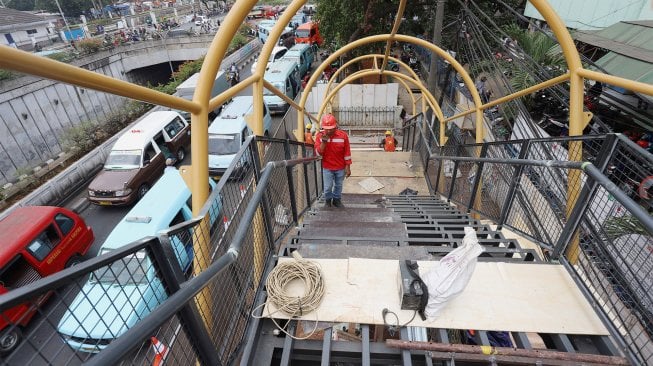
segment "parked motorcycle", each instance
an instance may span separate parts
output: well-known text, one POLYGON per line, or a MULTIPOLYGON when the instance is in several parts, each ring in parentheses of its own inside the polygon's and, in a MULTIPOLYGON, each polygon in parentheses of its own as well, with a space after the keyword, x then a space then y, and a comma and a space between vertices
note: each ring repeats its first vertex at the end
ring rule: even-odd
POLYGON ((230 70, 227 75, 227 81, 228 81, 230 86, 233 86, 240 82, 240 76, 238 71, 236 71, 230 70))

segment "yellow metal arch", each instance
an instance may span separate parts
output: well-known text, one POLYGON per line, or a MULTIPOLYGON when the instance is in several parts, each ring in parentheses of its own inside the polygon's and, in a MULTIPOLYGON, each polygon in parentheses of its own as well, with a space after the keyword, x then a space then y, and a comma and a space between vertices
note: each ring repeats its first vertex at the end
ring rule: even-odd
MULTIPOLYGON (((360 78, 378 74, 378 69, 367 69, 365 70, 361 70, 350 75, 346 78, 331 91, 326 95, 325 100, 320 107, 317 116, 320 119, 325 109, 330 102, 344 86, 360 78)), ((382 74, 387 74, 397 78, 412 82, 422 91, 423 95, 426 95, 427 102, 435 112, 436 115, 440 121, 444 120, 442 111, 432 95, 431 95, 423 84, 415 80, 404 74, 392 71, 384 70, 383 69, 382 74)))
MULTIPOLYGON (((309 80, 306 87, 308 89, 315 85, 319 77, 326 68, 329 65, 342 55, 356 48, 369 43, 384 41, 400 41, 415 44, 430 50, 450 63, 456 71, 460 73, 465 84, 469 89, 476 107, 476 110, 479 111, 478 107, 482 105, 479 95, 472 80, 460 63, 459 63, 449 54, 440 48, 428 42, 418 38, 410 36, 400 35, 385 34, 379 35, 369 36, 355 41, 339 49, 331 55, 318 66, 309 80)), ((477 142, 483 142, 483 118, 482 113, 477 113, 476 118, 476 138, 477 142)), ((298 111, 298 130, 304 127, 299 125, 304 119, 304 111, 298 111)), ((309 94, 304 94, 300 100, 300 106, 304 107, 309 94)))
MULTIPOLYGON (((338 75, 350 65, 354 64, 360 61, 371 58, 374 60, 374 65, 377 66, 376 61, 379 58, 383 58, 387 57, 388 59, 396 62, 408 71, 412 76, 413 80, 419 80, 418 75, 406 64, 402 61, 394 57, 390 56, 386 56, 378 54, 370 54, 366 55, 359 56, 347 62, 338 68, 331 76, 328 81, 326 89, 326 93, 328 93, 333 83, 337 78, 338 75)), ((379 73, 383 68, 376 67, 375 70, 379 70, 379 73)))

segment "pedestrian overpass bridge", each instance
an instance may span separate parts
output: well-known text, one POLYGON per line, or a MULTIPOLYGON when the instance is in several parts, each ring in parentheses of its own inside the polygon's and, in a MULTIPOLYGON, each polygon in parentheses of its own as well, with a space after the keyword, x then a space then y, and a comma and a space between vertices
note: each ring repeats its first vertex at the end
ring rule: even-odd
MULTIPOLYGON (((283 30, 275 26, 263 48, 256 73, 210 101, 208 90, 232 36, 257 1, 241 0, 234 5, 208 50, 196 95, 191 102, 2 47, 1 66, 191 112, 193 125, 192 166, 180 168, 191 189, 194 219, 91 260, 0 296, 0 311, 53 291, 54 308, 41 311, 37 326, 51 331, 49 340, 59 340, 56 327, 71 290, 74 294, 92 271, 105 270, 113 263, 136 259, 146 272, 155 273, 169 296, 131 328, 100 334, 82 328, 85 336, 75 340, 98 346, 99 354, 81 353, 63 343, 36 339, 28 326, 18 354, 31 354, 30 363, 106 365, 163 362, 174 364, 328 365, 332 363, 430 365, 436 360, 449 364, 501 363, 522 364, 650 364, 653 360, 652 241, 653 225, 647 201, 635 201, 628 191, 628 176, 653 175, 653 158, 620 134, 583 135, 582 80, 591 78, 653 96, 652 86, 584 69, 567 30, 545 0, 532 0, 560 42, 570 72, 483 104, 469 74, 451 55, 422 39, 396 34, 407 1, 401 0, 391 32, 360 39, 334 52, 315 71, 306 86, 309 91, 332 61, 357 47, 376 41, 387 46, 379 64, 341 78, 316 115, 305 114, 306 94, 298 102, 288 100, 300 136, 305 120, 318 121, 341 86, 368 75, 386 74, 422 90, 423 99, 412 102, 416 112, 399 133, 402 153, 355 152, 353 174, 345 189, 345 209, 323 208, 321 165, 313 147, 298 141, 267 138, 262 135, 262 93, 264 86, 284 99, 284 94, 263 80, 265 60, 283 30), (396 279, 399 260, 413 259, 426 269, 463 243, 466 228, 472 228, 484 249, 467 288, 434 320, 419 320, 413 311, 400 310, 396 279), (568 85, 570 96, 569 137, 485 142, 483 111, 559 83, 568 85), (251 126, 257 136, 248 139, 215 189, 208 191, 206 131, 208 112, 248 86, 252 88, 256 105, 251 126), (418 44, 446 60, 460 73, 471 94, 473 106, 447 118, 433 96, 414 73, 385 70, 393 42, 418 44), (305 288, 304 296, 325 287, 324 296, 317 302, 305 302, 301 291, 282 302, 273 302, 270 273, 282 263, 291 262, 293 250, 321 266, 318 285, 305 288), (466 115, 474 116, 476 143, 464 144, 446 137, 447 123, 466 115), (170 254, 172 241, 192 243, 194 273, 186 278, 170 254), (299 309, 295 314, 274 311, 284 307, 299 309)), ((294 0, 280 18, 283 25, 305 2, 294 0)))

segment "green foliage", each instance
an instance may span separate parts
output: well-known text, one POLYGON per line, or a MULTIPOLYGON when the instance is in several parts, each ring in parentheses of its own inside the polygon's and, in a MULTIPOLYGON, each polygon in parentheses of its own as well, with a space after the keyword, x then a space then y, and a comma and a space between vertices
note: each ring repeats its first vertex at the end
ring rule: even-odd
POLYGON ((86 38, 88 39, 83 39, 76 42, 76 46, 79 51, 85 54, 89 54, 94 53, 99 51, 102 46, 103 40, 96 38, 86 38))
POLYGON ((97 143, 96 133, 98 130, 98 125, 90 121, 82 121, 81 123, 65 131, 62 140, 64 150, 82 154, 92 149, 97 143))
POLYGON ((62 145, 65 151, 70 151, 78 155, 82 155, 87 153, 110 137, 116 134, 146 111, 150 106, 149 104, 135 101, 129 102, 119 111, 109 115, 106 120, 97 122, 84 121, 76 126, 66 130, 62 138, 62 145))
POLYGON ((640 221, 631 215, 626 215, 621 217, 612 217, 606 220, 604 224, 604 229, 607 234, 613 239, 626 234, 633 234, 650 235, 646 229, 641 223, 640 221))
POLYGON ((16 73, 9 70, 1 69, 0 70, 0 80, 8 80, 12 79, 16 77, 16 73))
POLYGON ((167 84, 159 85, 152 89, 168 94, 172 94, 176 91, 176 87, 191 76, 196 73, 200 71, 204 60, 204 57, 194 61, 188 61, 181 64, 177 70, 172 75, 171 80, 167 84))
POLYGON ((68 52, 59 52, 51 54, 50 54, 45 57, 61 62, 67 63, 73 60, 74 59, 74 55, 72 53, 68 52))
POLYGON ((286 0, 261 0, 263 1, 259 1, 258 4, 274 6, 284 5, 288 5, 289 2, 286 0))
POLYGON ((229 54, 240 48, 246 44, 248 43, 249 39, 244 35, 240 33, 236 33, 238 34, 235 34, 230 43, 227 52, 229 54))

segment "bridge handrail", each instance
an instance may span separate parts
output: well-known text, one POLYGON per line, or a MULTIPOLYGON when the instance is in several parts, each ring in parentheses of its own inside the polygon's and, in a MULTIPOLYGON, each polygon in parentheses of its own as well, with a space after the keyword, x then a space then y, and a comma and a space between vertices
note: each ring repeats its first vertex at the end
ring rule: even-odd
MULTIPOLYGON (((150 334, 154 334, 163 323, 177 313, 197 295, 223 271, 235 262, 240 254, 249 229, 249 224, 254 221, 255 216, 261 205, 272 177, 272 173, 279 168, 286 168, 317 161, 320 157, 308 157, 298 159, 275 161, 271 161, 267 163, 261 173, 257 188, 247 206, 229 247, 226 252, 205 270, 201 272, 195 277, 184 283, 184 286, 171 296, 147 317, 114 341, 102 352, 102 357, 96 357, 90 360, 86 365, 114 365, 119 363, 126 353, 136 348, 141 340, 147 339, 150 334)), ((201 220, 193 220, 189 226, 197 225, 201 220)))
MULTIPOLYGON (((653 254, 644 250, 653 246, 653 219, 651 215, 653 200, 642 190, 646 180, 653 180, 653 157, 624 136, 617 134, 506 141, 478 144, 436 146, 435 151, 429 150, 426 135, 418 122, 406 126, 404 137, 415 132, 419 135, 403 147, 406 151, 414 151, 423 157, 425 176, 432 193, 439 194, 463 210, 494 221, 500 229, 505 226, 538 244, 548 258, 564 264, 587 298, 599 311, 605 324, 634 363, 645 363, 653 355, 642 345, 653 340, 653 297, 650 291, 651 273, 647 270, 653 267, 653 254), (569 149, 578 149, 584 161, 569 161, 569 149), (570 186, 575 186, 579 192, 571 206, 570 186), (569 180, 569 171, 583 172, 576 181, 569 180)), ((650 189, 650 183, 644 187, 650 189)))

